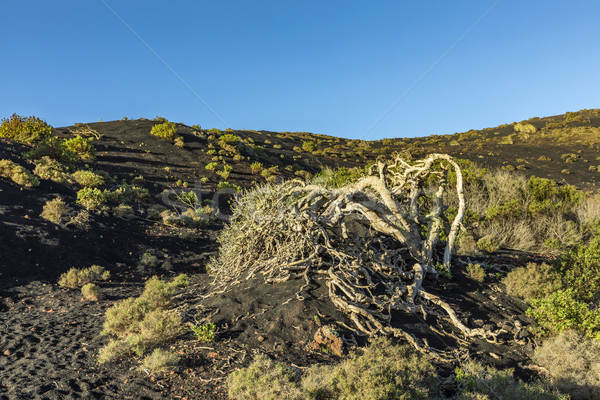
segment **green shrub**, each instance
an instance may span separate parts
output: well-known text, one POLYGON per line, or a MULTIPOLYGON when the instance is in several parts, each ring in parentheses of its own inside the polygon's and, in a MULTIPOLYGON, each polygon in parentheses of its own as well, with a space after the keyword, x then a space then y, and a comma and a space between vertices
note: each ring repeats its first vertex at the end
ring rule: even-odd
POLYGON ((320 184, 332 188, 338 188, 348 184, 356 182, 367 175, 367 168, 350 168, 342 167, 337 169, 333 169, 326 167, 312 178, 313 183, 320 184))
POLYGON ((32 173, 43 179, 50 180, 59 183, 72 183, 72 179, 71 175, 67 172, 67 168, 62 164, 58 161, 51 158, 47 156, 42 157, 42 158, 35 161, 36 166, 32 173))
POLYGON ((535 299, 548 297, 552 293, 562 288, 562 283, 560 275, 556 273, 552 266, 545 263, 539 264, 533 263, 529 263, 524 267, 519 267, 508 273, 502 281, 505 284, 507 293, 520 298, 529 303, 535 299))
POLYGON ((99 300, 100 288, 99 286, 93 283, 88 283, 81 287, 81 292, 84 298, 88 300, 94 301, 98 301, 99 300))
POLYGON ((111 190, 106 190, 103 192, 108 202, 120 204, 127 204, 144 203, 150 200, 150 195, 148 189, 133 184, 122 183, 118 187, 111 190))
POLYGON ((217 184, 217 190, 230 189, 231 189, 237 192, 241 192, 242 190, 240 186, 235 184, 230 183, 226 181, 222 181, 217 184))
POLYGON ((156 136, 169 140, 175 140, 177 133, 177 128, 175 124, 171 122, 165 122, 163 123, 154 125, 151 130, 149 134, 156 136))
POLYGON ((91 143, 93 139, 91 138, 85 138, 79 135, 76 136, 76 137, 68 139, 64 141, 64 145, 67 151, 70 151, 76 154, 82 160, 94 160, 96 151, 94 147, 91 143))
POLYGON ((205 166, 205 169, 212 171, 216 171, 219 165, 218 162, 211 162, 205 166))
POLYGON ((11 180, 19 185, 28 187, 32 187, 39 186, 40 182, 39 182, 38 178, 33 175, 25 168, 19 165, 10 160, 4 159, 0 161, 0 176, 11 180))
POLYGON ((578 300, 574 288, 568 288, 556 291, 545 298, 535 299, 531 301, 532 307, 526 311, 528 316, 535 318, 540 326, 542 335, 555 334, 569 330, 573 330, 588 337, 600 340, 600 310, 596 309, 592 311, 587 303, 578 300))
POLYGON ((151 354, 145 357, 142 364, 140 368, 146 370, 148 370, 155 373, 160 372, 167 372, 171 370, 177 366, 179 362, 179 357, 176 355, 166 350, 160 348, 156 348, 151 354))
POLYGON ((232 167, 229 165, 224 165, 223 169, 224 170, 215 172, 222 177, 224 179, 228 179, 228 178, 230 174, 232 170, 233 172, 233 167, 232 167))
POLYGON ((96 187, 100 186, 104 184, 104 180, 102 176, 98 174, 88 170, 78 170, 73 172, 71 176, 75 182, 81 186, 86 187, 96 187))
POLYGON ((53 128, 44 121, 34 116, 25 117, 14 114, 9 118, 3 118, 0 127, 0 137, 10 139, 24 143, 32 143, 41 141, 48 138, 52 134, 53 128))
POLYGON ((98 265, 94 265, 90 267, 82 269, 71 268, 68 272, 62 274, 59 279, 58 284, 60 287, 73 288, 80 288, 89 283, 93 283, 102 280, 108 280, 110 277, 110 272, 98 265))
POLYGON ((311 153, 315 151, 316 151, 317 147, 316 143, 312 141, 303 141, 302 148, 303 151, 311 153))
POLYGON ((77 192, 77 198, 76 202, 81 205, 85 208, 89 210, 94 210, 100 208, 107 200, 104 192, 97 188, 85 187, 77 192))
POLYGON ((256 174, 257 174, 261 173, 264 168, 262 163, 260 162, 253 162, 250 167, 253 173, 256 174))
POLYGON ((50 137, 41 142, 34 148, 24 154, 24 157, 34 161, 44 157, 48 157, 66 165, 71 165, 79 161, 79 158, 78 154, 68 149, 65 145, 65 141, 57 137, 50 137))
POLYGON ((551 383, 561 392, 570 394, 573 400, 596 399, 600 398, 600 341, 584 337, 572 331, 567 331, 545 340, 543 344, 536 348, 533 358, 534 361, 548 370, 551 376, 551 383))
POLYGON ((187 192, 183 191, 178 193, 175 196, 177 201, 183 204, 188 207, 194 208, 194 210, 197 206, 199 202, 197 195, 194 191, 191 191, 187 192))
POLYGON ((225 144, 234 145, 240 142, 241 138, 236 135, 229 133, 228 133, 219 137, 219 143, 220 145, 225 144))
POLYGON ((193 333, 195 334, 199 341, 203 342, 208 343, 214 342, 216 336, 215 331, 216 331, 216 327, 214 323, 206 323, 208 324, 197 325, 192 328, 193 333))
POLYGON ((564 281, 566 287, 572 288, 577 299, 584 302, 592 302, 597 301, 600 297, 600 236, 594 236, 592 240, 588 243, 579 243, 571 249, 563 254, 556 260, 555 264, 564 281))

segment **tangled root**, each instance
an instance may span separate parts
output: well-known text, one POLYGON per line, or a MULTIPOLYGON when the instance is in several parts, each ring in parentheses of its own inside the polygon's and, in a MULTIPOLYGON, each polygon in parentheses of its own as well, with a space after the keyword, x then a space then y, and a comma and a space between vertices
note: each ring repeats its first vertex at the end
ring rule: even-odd
POLYGON ((250 278, 260 273, 270 282, 282 281, 298 276, 304 276, 307 288, 312 273, 326 273, 329 298, 338 309, 348 315, 356 330, 369 335, 382 334, 404 337, 421 351, 432 352, 408 333, 391 326, 392 311, 423 312, 424 304, 435 305, 445 310, 449 321, 467 337, 490 335, 480 329, 470 329, 460 321, 451 307, 440 298, 423 290, 423 282, 427 275, 437 276, 436 265, 449 269, 454 245, 466 208, 462 187, 462 175, 460 167, 449 155, 433 154, 412 164, 399 157, 387 164, 379 162, 362 178, 339 188, 294 180, 278 185, 269 185, 258 188, 238 198, 231 224, 222 232, 220 254, 209 263, 209 272, 230 283, 250 278), (458 208, 452 210, 454 216, 450 222, 448 208, 444 203, 450 172, 454 179, 458 208))

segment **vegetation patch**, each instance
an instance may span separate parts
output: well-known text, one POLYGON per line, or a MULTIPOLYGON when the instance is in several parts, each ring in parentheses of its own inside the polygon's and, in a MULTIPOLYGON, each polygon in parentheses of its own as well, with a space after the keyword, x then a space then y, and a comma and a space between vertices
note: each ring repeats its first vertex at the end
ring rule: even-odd
POLYGON ((11 117, 2 119, 0 126, 0 137, 13 140, 24 143, 33 143, 41 141, 48 138, 53 133, 53 128, 41 119, 34 116, 25 117, 14 114, 11 117))
POLYGON ((34 176, 30 171, 16 163, 10 160, 4 159, 0 161, 0 176, 11 180, 17 184, 22 186, 31 187, 39 186, 40 183, 37 177, 34 176))
POLYGON ((60 287, 69 288, 80 288, 90 283, 108 280, 110 277, 110 272, 106 270, 101 266, 98 265, 94 265, 88 268, 80 269, 72 268, 67 272, 61 275, 58 284, 60 287))

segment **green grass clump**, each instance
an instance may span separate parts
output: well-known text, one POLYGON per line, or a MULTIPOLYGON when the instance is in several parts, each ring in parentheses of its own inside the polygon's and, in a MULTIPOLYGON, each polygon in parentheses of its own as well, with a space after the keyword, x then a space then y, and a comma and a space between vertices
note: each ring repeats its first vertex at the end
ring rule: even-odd
POLYGON ((36 177, 29 171, 25 168, 17 164, 10 160, 4 159, 0 161, 0 176, 11 180, 19 185, 28 187, 32 187, 39 186, 40 183, 37 177, 36 177))
POLYGON ((78 158, 82 160, 87 161, 95 159, 95 155, 96 151, 94 147, 91 143, 93 139, 91 138, 87 138, 77 135, 76 137, 68 139, 64 141, 64 145, 67 150, 77 154, 78 158))
POLYGON ((0 127, 0 137, 17 141, 24 143, 33 143, 41 141, 48 138, 53 133, 53 128, 44 121, 34 116, 25 117, 14 114, 9 118, 3 118, 0 127))
POLYGON ((75 182, 79 185, 83 187, 96 187, 100 186, 104 184, 104 178, 100 175, 92 171, 86 170, 78 170, 73 172, 71 176, 75 182))
POLYGON ((150 132, 151 135, 160 137, 164 139, 170 140, 174 140, 177 136, 177 128, 175 124, 171 122, 165 122, 161 124, 157 124, 153 126, 150 132))
POLYGON ((85 187, 77 192, 77 198, 76 202, 81 205, 85 208, 89 210, 95 210, 99 208, 106 203, 107 199, 103 191, 97 188, 93 187, 85 187))
POLYGON ((79 288, 89 283, 93 283, 102 280, 108 280, 110 277, 110 272, 106 270, 101 266, 97 265, 94 265, 88 268, 80 269, 72 268, 67 272, 61 275, 58 282, 60 287, 73 288, 79 288))

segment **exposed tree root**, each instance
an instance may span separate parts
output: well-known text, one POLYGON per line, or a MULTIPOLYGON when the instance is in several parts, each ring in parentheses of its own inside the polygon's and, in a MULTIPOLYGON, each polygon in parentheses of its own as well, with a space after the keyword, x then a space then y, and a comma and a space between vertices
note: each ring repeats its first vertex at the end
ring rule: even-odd
POLYGON ((420 351, 432 355, 440 360, 448 360, 450 355, 430 348, 427 343, 392 325, 392 312, 421 313, 426 317, 432 306, 444 310, 449 322, 457 328, 466 339, 478 337, 495 342, 497 334, 480 329, 470 329, 462 322, 447 302, 423 289, 426 276, 437 277, 436 267, 449 268, 455 243, 466 208, 462 187, 462 173, 457 163, 449 155, 433 154, 412 164, 398 156, 391 164, 380 163, 371 169, 372 173, 353 183, 337 188, 294 181, 274 186, 267 186, 254 190, 239 199, 232 222, 221 237, 222 246, 218 257, 211 261, 208 270, 224 280, 248 279, 261 272, 266 280, 274 283, 296 277, 304 277, 305 283, 295 297, 303 299, 301 292, 309 287, 311 273, 326 273, 329 298, 337 308, 347 315, 358 331, 368 335, 385 334, 404 338, 420 351), (458 204, 450 223, 448 207, 444 204, 449 174, 453 175, 458 204))

